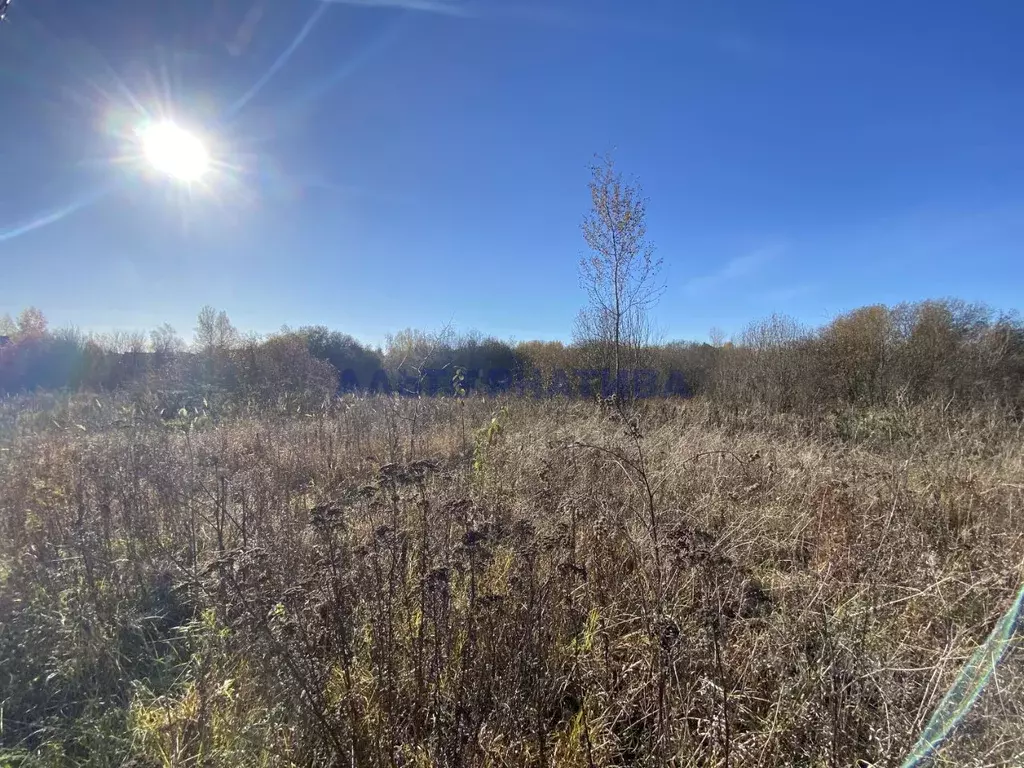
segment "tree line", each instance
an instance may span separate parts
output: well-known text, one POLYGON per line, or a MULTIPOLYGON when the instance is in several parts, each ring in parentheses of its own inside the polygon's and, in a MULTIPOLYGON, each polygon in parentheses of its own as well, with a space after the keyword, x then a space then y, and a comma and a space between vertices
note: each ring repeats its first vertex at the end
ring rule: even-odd
POLYGON ((314 404, 343 392, 450 396, 512 389, 527 396, 553 392, 570 396, 607 395, 620 379, 631 385, 630 374, 639 368, 656 372, 658 392, 706 396, 736 406, 762 405, 776 411, 806 410, 843 403, 881 406, 939 398, 960 406, 995 401, 1021 409, 1024 405, 1024 325, 1019 316, 950 298, 895 306, 868 306, 846 313, 815 329, 778 314, 752 324, 730 341, 651 343, 631 346, 628 366, 621 357, 616 367, 601 365, 607 350, 600 340, 577 340, 571 343, 531 341, 514 344, 476 333, 402 331, 388 337, 381 347, 366 346, 347 334, 317 326, 288 329, 263 337, 239 333, 224 312, 207 307, 198 314, 193 343, 187 343, 166 324, 148 334, 84 334, 72 329, 50 330, 42 312, 29 307, 15 319, 0 317, 0 394, 45 390, 156 392, 194 398, 221 398, 262 404, 291 400, 314 404))

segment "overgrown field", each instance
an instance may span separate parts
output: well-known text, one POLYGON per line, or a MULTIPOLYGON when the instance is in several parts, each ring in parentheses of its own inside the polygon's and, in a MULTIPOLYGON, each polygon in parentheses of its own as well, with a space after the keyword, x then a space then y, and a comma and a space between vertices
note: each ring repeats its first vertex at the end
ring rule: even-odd
MULTIPOLYGON (((0 765, 181 766, 327 766, 900 765, 963 664, 1015 598, 1024 554, 1024 449, 1019 421, 993 410, 964 413, 939 405, 906 410, 838 411, 800 418, 720 409, 704 401, 645 401, 635 413, 586 402, 352 398, 317 413, 184 413, 169 421, 126 402, 81 399, 7 402, 0 411, 0 765)), ((1012 653, 938 756, 943 765, 1004 765, 1024 761, 1020 664, 1012 653)))

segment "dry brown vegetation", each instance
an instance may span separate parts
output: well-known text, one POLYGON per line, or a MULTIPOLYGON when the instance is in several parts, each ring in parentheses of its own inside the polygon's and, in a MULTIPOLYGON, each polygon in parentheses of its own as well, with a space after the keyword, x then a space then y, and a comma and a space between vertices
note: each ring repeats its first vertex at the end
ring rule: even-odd
MULTIPOLYGON (((878 410, 844 408, 798 417, 720 407, 706 401, 644 401, 631 412, 585 402, 466 399, 345 398, 317 413, 194 414, 167 423, 125 402, 81 398, 11 402, 0 410, 0 765, 325 766, 899 765, 959 669, 1013 600, 1021 578, 1024 459, 1019 422, 995 408, 966 412, 940 404, 878 410)), ((939 755, 952 765, 1020 763, 1019 678, 1004 675, 939 755)))

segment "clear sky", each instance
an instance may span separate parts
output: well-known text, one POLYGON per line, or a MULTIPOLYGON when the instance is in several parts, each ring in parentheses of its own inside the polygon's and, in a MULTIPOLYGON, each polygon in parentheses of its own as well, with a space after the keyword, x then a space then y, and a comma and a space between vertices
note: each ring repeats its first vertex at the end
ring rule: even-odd
POLYGON ((649 232, 664 260, 668 287, 654 318, 667 338, 705 338, 711 325, 735 333, 748 321, 778 310, 814 324, 861 304, 955 296, 1008 309, 1024 306, 1024 1, 864 0, 848 3, 774 0, 189 0, 15 0, 0 31, 0 313, 34 303, 56 324, 86 329, 149 328, 167 320, 188 336, 200 305, 222 307, 243 330, 271 331, 283 324, 323 323, 373 343, 402 327, 478 329, 501 337, 567 339, 583 296, 576 279, 590 158, 613 148, 620 168, 640 180, 649 199, 649 232), (146 115, 168 115, 203 135, 222 169, 192 191, 124 161, 132 126, 146 115))

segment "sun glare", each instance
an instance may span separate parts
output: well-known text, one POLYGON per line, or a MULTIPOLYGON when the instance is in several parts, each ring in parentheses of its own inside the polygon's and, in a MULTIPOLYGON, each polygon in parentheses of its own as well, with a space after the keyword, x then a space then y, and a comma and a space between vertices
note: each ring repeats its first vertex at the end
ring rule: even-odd
POLYGON ((183 182, 191 182, 199 180, 209 167, 209 156, 201 141, 194 135, 184 130, 172 122, 166 121, 147 125, 140 129, 139 134, 145 156, 155 169, 183 182))

